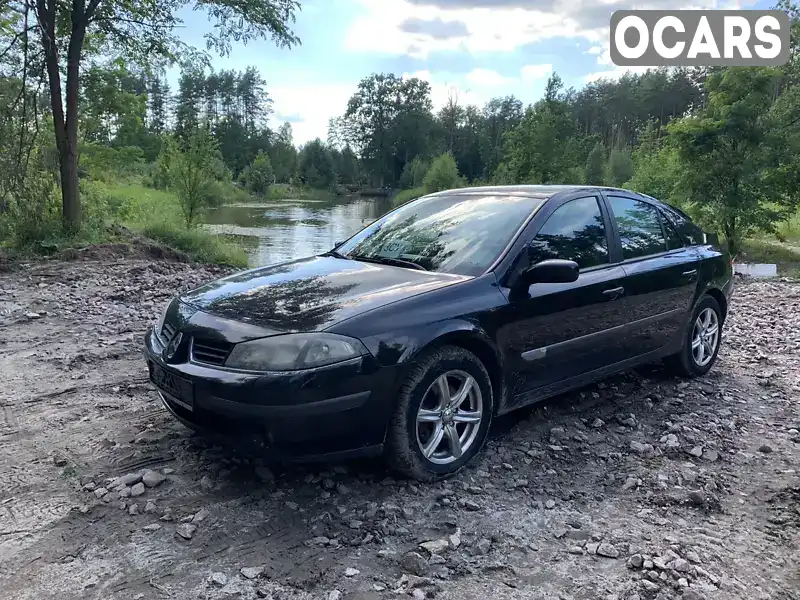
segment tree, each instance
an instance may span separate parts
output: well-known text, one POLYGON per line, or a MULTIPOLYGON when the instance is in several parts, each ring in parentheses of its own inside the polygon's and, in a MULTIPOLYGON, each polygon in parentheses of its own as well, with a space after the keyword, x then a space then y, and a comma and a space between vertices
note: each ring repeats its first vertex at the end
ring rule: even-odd
POLYGON ((608 183, 613 186, 620 187, 630 180, 634 173, 634 167, 630 151, 627 149, 622 149, 613 148, 610 154, 608 164, 608 183))
POLYGON ((399 183, 401 188, 407 189, 419 187, 423 185, 424 178, 428 171, 430 164, 418 156, 406 164, 399 183))
POLYGON ((605 180, 606 158, 606 153, 602 143, 598 142, 589 155, 586 166, 586 182, 590 185, 603 185, 605 180))
MULTIPOLYGON (((180 23, 179 12, 189 0, 13 0, 4 4, 6 9, 25 18, 12 21, 18 35, 27 35, 28 30, 34 30, 43 50, 43 64, 47 74, 54 132, 59 165, 64 225, 75 230, 80 224, 80 203, 78 181, 78 119, 81 63, 92 52, 107 56, 120 55, 142 63, 175 58, 183 46, 174 33, 180 23)), ((203 0, 192 7, 205 9, 216 25, 206 37, 207 45, 223 54, 229 53, 233 41, 245 42, 258 38, 271 37, 277 44, 290 47, 299 41, 289 27, 299 6, 296 0, 203 0)), ((32 53, 26 59, 35 60, 32 53)))
POLYGON ((320 189, 328 189, 334 186, 337 180, 334 160, 331 152, 319 138, 317 138, 303 146, 299 154, 299 173, 302 180, 309 186, 320 189))
POLYGON ((270 156, 274 171, 276 181, 282 183, 290 183, 296 174, 297 168, 298 154, 293 142, 293 137, 291 124, 287 122, 280 127, 275 137, 274 143, 270 149, 270 156))
POLYGON ((274 179, 274 175, 271 163, 268 155, 262 151, 257 155, 252 164, 242 171, 240 179, 250 193, 258 195, 264 195, 274 179))
POLYGON ((148 93, 149 111, 148 127, 151 132, 158 135, 162 135, 167 130, 167 122, 168 108, 167 104, 170 91, 169 86, 166 80, 162 81, 160 76, 156 75, 151 79, 148 93))
POLYGON ((669 136, 677 151, 681 166, 682 180, 693 206, 704 221, 724 234, 730 251, 735 254, 740 248, 743 237, 755 229, 771 230, 780 213, 774 206, 788 203, 788 199, 770 187, 764 177, 768 172, 770 150, 764 143, 771 128, 770 106, 772 102, 779 73, 775 69, 731 68, 711 75, 707 81, 708 101, 706 108, 696 115, 672 123, 668 128, 669 136))
POLYGON ((452 153, 448 152, 433 160, 430 168, 424 178, 423 184, 427 193, 429 193, 462 187, 463 181, 460 175, 454 158, 452 153))
POLYGON ((209 132, 207 128, 200 127, 191 134, 186 150, 182 152, 178 152, 170 158, 169 165, 171 187, 175 192, 180 203, 187 227, 192 227, 201 208, 206 204, 208 196, 208 189, 216 180, 214 173, 218 150, 216 142, 209 132))

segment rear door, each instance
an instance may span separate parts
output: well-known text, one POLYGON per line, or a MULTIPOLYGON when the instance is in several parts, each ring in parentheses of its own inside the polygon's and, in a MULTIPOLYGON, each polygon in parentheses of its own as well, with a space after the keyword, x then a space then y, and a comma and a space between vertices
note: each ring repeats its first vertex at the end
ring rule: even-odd
POLYGON ((572 283, 534 284, 518 297, 505 290, 510 300, 500 319, 502 325, 498 331, 498 341, 513 373, 509 379, 509 408, 519 406, 534 398, 542 388, 602 367, 617 361, 621 348, 613 331, 625 323, 627 316, 620 310, 619 299, 624 292, 621 281, 625 274, 621 266, 612 264, 611 245, 609 241, 610 221, 600 196, 585 192, 580 196, 546 207, 537 218, 541 225, 522 250, 515 269, 519 270, 546 259, 557 258, 575 260, 581 269, 578 280, 572 283))
POLYGON ((605 194, 619 242, 625 276, 622 284, 626 293, 620 301, 630 321, 626 337, 640 355, 665 349, 681 336, 695 293, 698 280, 699 256, 697 251, 686 242, 656 204, 633 194, 616 192, 605 194))

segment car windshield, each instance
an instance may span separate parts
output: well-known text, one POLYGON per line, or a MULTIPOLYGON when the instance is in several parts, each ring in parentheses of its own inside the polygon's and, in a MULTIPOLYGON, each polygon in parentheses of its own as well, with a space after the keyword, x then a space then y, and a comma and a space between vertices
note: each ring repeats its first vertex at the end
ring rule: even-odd
POLYGON ((499 195, 482 195, 447 194, 416 200, 388 214, 364 229, 337 249, 339 255, 358 260, 368 260, 433 271, 473 276, 480 275, 490 267, 525 221, 543 202, 542 198, 499 195))

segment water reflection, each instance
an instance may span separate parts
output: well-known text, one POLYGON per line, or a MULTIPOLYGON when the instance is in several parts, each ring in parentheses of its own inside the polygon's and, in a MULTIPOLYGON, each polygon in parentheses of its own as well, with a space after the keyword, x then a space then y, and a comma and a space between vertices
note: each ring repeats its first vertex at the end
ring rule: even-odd
POLYGON ((331 249, 337 241, 344 240, 393 208, 389 198, 336 197, 328 201, 312 201, 284 200, 267 203, 222 206, 208 211, 205 217, 206 227, 216 232, 243 241, 252 267, 273 264, 300 257, 315 255, 331 249))

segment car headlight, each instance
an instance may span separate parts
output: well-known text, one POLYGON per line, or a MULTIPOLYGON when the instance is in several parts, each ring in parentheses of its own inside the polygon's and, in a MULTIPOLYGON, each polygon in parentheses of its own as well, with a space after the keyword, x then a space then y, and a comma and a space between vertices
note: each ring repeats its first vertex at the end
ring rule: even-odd
POLYGON ((154 331, 157 337, 161 335, 161 331, 163 327, 166 316, 173 299, 171 298, 165 305, 159 317, 154 325, 154 331))
POLYGON ((254 371, 293 371, 328 365, 358 357, 369 353, 359 340, 333 334, 286 334, 236 344, 227 359, 225 366, 238 369, 254 371))

